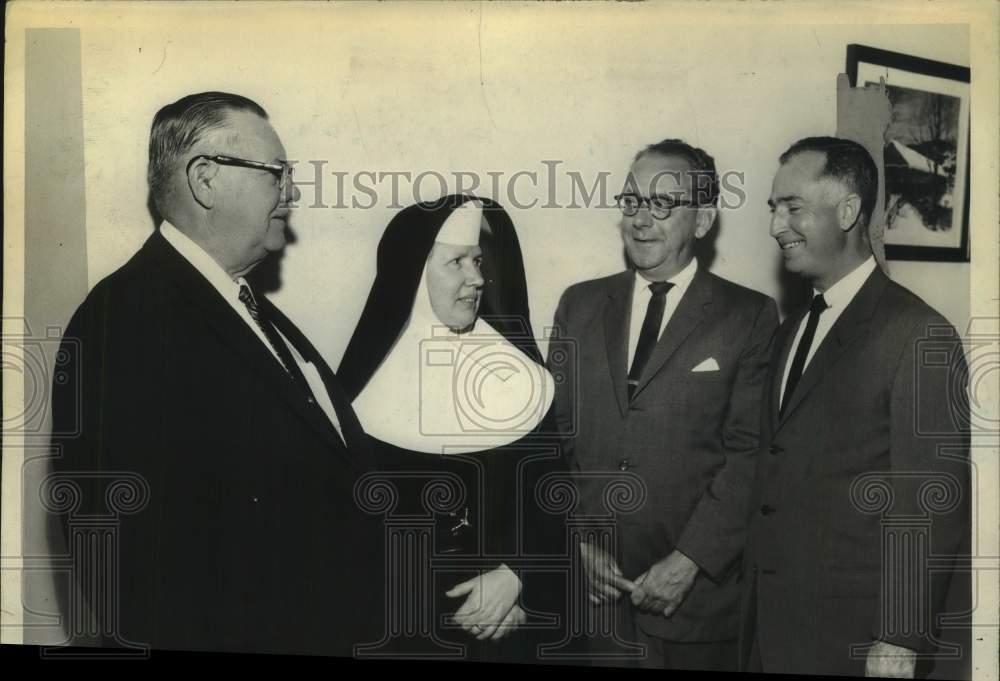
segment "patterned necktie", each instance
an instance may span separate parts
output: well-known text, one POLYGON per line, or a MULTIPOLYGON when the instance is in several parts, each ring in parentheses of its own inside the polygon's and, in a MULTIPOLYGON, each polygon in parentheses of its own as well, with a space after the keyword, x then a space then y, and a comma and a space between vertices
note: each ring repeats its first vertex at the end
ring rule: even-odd
POLYGON ((246 306, 251 317, 261 330, 274 353, 293 382, 303 391, 310 402, 315 403, 314 396, 300 368, 274 326, 259 307, 248 284, 242 282, 239 289, 238 299, 246 306))
POLYGON ((643 369, 648 361, 659 338, 661 325, 665 309, 666 294, 674 285, 669 282, 653 282, 648 287, 652 293, 640 333, 633 360, 628 376, 628 395, 631 400, 641 378, 643 369))
POLYGON ((822 294, 814 296, 811 304, 809 315, 804 332, 797 347, 787 380, 779 411, 779 418, 783 416, 786 407, 802 375, 808 355, 812 345, 819 318, 823 311, 828 307, 822 294))

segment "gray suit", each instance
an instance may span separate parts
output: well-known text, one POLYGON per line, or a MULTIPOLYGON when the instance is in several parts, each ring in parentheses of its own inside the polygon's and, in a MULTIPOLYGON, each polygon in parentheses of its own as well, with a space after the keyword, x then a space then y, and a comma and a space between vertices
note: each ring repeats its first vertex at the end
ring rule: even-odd
POLYGON ((751 498, 747 547, 743 565, 742 660, 749 660, 754 640, 763 671, 770 673, 864 675, 866 645, 876 639, 928 653, 938 644, 937 631, 960 543, 969 537, 968 401, 963 397, 968 376, 961 340, 951 325, 919 298, 875 270, 817 348, 785 410, 779 418, 780 380, 805 311, 787 319, 776 337, 774 362, 767 381, 758 468, 751 498))
POLYGON ((677 548, 702 568, 691 591, 672 617, 639 613, 630 605, 622 606, 643 631, 661 640, 689 643, 736 639, 739 562, 745 535, 746 506, 754 471, 758 439, 760 396, 777 321, 776 305, 766 296, 727 281, 699 268, 653 351, 630 404, 627 393, 629 315, 635 276, 632 270, 571 286, 562 296, 554 321, 579 370, 556 387, 555 409, 562 428, 577 430, 568 440, 570 467, 578 477, 582 513, 602 514, 604 481, 588 479, 587 473, 602 471, 623 477, 639 476, 646 491, 645 503, 632 513, 618 513, 614 520, 619 539, 615 558, 628 579, 633 579, 677 548), (691 371, 713 358, 719 370, 691 371))

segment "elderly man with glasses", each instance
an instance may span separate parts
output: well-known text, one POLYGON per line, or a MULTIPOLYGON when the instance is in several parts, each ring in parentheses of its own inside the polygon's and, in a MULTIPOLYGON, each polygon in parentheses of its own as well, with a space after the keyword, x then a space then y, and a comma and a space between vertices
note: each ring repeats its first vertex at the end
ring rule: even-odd
POLYGON ((761 388, 777 319, 776 305, 768 297, 715 276, 697 263, 694 245, 714 227, 719 184, 712 157, 680 140, 669 139, 645 148, 635 157, 624 192, 616 197, 621 213, 620 232, 631 267, 618 274, 573 285, 563 293, 555 317, 555 328, 573 350, 578 371, 556 387, 555 405, 580 495, 580 511, 604 526, 579 545, 591 616, 615 625, 614 635, 591 639, 592 656, 614 664, 637 658, 640 666, 675 669, 736 670, 740 556, 745 534, 746 505, 755 469, 761 388), (622 485, 631 488, 628 503, 620 503, 622 485))
POLYGON ((282 143, 259 104, 238 95, 209 91, 185 97, 157 112, 150 133, 148 177, 152 202, 164 220, 127 264, 94 286, 65 331, 63 349, 71 380, 53 384, 54 432, 78 432, 56 440, 55 477, 76 490, 76 506, 62 518, 78 586, 63 607, 70 616, 89 609, 98 645, 171 649, 352 655, 353 644, 375 640, 381 589, 368 576, 378 574, 378 530, 354 501, 356 479, 374 467, 360 426, 331 369, 299 329, 254 287, 252 271, 284 249, 292 203, 299 198, 282 143), (78 528, 80 517, 106 519, 112 529, 110 542, 96 553, 78 528))

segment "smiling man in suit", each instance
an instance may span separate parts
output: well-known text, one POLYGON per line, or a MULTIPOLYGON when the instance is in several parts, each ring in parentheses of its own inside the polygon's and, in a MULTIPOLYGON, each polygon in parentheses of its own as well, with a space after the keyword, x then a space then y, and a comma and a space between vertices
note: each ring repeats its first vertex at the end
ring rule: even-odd
POLYGON ((608 476, 641 482, 646 501, 634 513, 621 513, 614 520, 618 545, 605 548, 586 542, 579 546, 592 606, 615 608, 619 636, 647 646, 642 666, 679 669, 735 670, 739 564, 745 531, 745 511, 758 447, 759 397, 777 319, 776 305, 768 297, 712 275, 695 260, 695 243, 709 232, 716 218, 718 179, 712 157, 680 140, 668 139, 643 149, 634 160, 625 191, 616 199, 623 214, 619 230, 632 267, 619 274, 573 285, 562 296, 555 317, 555 330, 575 348, 578 371, 556 387, 556 414, 563 429, 577 428, 567 439, 568 455, 580 489, 581 512, 595 516, 603 515, 602 490, 608 476))
POLYGON ((283 251, 291 205, 299 197, 281 142, 260 105, 236 94, 208 92, 185 97, 156 113, 150 135, 148 176, 151 196, 164 220, 127 264, 97 284, 69 322, 63 347, 75 380, 53 385, 55 432, 72 432, 68 424, 80 423, 78 436, 56 439, 55 478, 76 488, 78 504, 63 520, 84 602, 93 610, 101 645, 146 644, 152 648, 351 655, 354 642, 371 640, 373 620, 381 614, 375 586, 365 576, 381 572, 373 562, 380 534, 354 502, 353 485, 358 476, 372 468, 364 434, 332 371, 301 332, 247 280, 254 268, 283 251), (115 550, 105 557, 81 553, 77 521, 83 517, 108 519, 115 532, 115 550), (111 489, 125 480, 136 507, 125 509, 111 489))
POLYGON ((953 327, 923 301, 885 276, 873 259, 868 230, 877 195, 877 166, 863 146, 845 139, 818 137, 799 140, 782 155, 771 193, 771 234, 780 247, 785 268, 810 282, 814 295, 808 308, 787 318, 776 336, 765 396, 758 469, 749 508, 750 524, 743 568, 741 659, 748 672, 914 677, 918 654, 934 651, 938 624, 959 544, 969 533, 968 403, 964 396, 967 373, 961 341, 953 327))

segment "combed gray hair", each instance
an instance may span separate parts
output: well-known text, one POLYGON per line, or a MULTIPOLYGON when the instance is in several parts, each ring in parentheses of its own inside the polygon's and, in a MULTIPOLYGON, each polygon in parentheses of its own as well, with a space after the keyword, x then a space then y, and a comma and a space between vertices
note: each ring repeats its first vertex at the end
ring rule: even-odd
POLYGON ((154 117, 151 129, 149 147, 149 162, 147 175, 151 196, 159 212, 165 216, 168 200, 171 192, 170 179, 180 161, 204 136, 208 131, 222 127, 229 111, 249 111, 267 120, 267 113, 259 104, 243 96, 215 91, 189 95, 160 109, 154 117))

